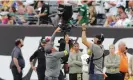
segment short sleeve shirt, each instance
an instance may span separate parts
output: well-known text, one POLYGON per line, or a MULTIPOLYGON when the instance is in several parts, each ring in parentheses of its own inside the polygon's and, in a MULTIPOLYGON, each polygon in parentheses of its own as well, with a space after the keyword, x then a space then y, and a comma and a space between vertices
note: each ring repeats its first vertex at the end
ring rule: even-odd
POLYGON ((82 16, 83 17, 79 23, 80 24, 86 23, 87 25, 89 22, 89 8, 87 4, 83 4, 85 5, 81 5, 79 11, 80 16, 82 16))
POLYGON ((15 66, 15 65, 13 61, 13 58, 17 58, 18 62, 20 67, 23 68, 25 67, 25 63, 24 59, 22 55, 21 49, 19 47, 15 47, 12 52, 11 55, 12 59, 10 68, 11 67, 15 66))
MULTIPOLYGON (((102 74, 102 71, 103 71, 103 63, 105 62, 103 61, 103 57, 102 57, 104 53, 104 50, 103 47, 96 44, 92 44, 92 46, 90 47, 90 49, 93 55, 94 55, 93 59, 98 59, 98 60, 95 60, 93 62, 95 66, 94 66, 94 74, 102 74), (99 58, 99 59, 98 58, 99 58)), ((92 65, 89 66, 90 68, 92 65)), ((90 57, 92 57, 92 55, 90 57)), ((91 70, 90 70, 91 71, 91 70)))

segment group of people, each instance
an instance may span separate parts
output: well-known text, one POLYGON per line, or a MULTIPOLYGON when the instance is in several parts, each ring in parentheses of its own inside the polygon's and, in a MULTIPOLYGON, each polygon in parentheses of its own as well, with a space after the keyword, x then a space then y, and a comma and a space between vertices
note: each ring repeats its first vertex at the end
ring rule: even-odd
MULTIPOLYGON (((42 39, 40 45, 40 46, 36 52, 35 50, 35 53, 31 56, 29 60, 32 68, 33 70, 37 71, 38 79, 39 80, 58 80, 59 74, 60 74, 61 64, 61 57, 63 57, 69 54, 69 36, 67 35, 65 36, 65 40, 66 46, 64 51, 60 51, 60 52, 56 50, 53 46, 54 46, 54 41, 56 33, 60 31, 62 29, 58 27, 54 32, 50 40, 49 38, 46 39, 42 39), (36 58, 38 59, 38 65, 36 69, 36 66, 35 68, 33 63, 36 58)), ((11 54, 12 58, 12 60, 10 66, 13 76, 14 80, 22 80, 22 71, 25 66, 25 62, 23 57, 22 55, 21 48, 23 45, 23 41, 22 39, 18 39, 15 41, 15 45, 16 45, 11 54)))
POLYGON ((18 24, 20 25, 25 24, 38 24, 36 23, 41 24, 47 24, 48 22, 49 9, 49 5, 45 2, 40 0, 36 1, 32 4, 24 4, 24 2, 19 0, 17 1, 13 1, 8 0, 4 1, 0 1, 0 6, 1 4, 0 11, 1 11, 0 14, 1 14, 0 16, 0 20, 1 24, 9 24, 13 25, 18 24))
MULTIPOLYGON (((30 22, 31 23, 39 21, 39 24, 46 24, 51 23, 49 24, 53 23, 54 25, 55 20, 50 17, 49 18, 50 14, 50 13, 53 7, 51 8, 52 4, 50 7, 50 1, 48 5, 47 1, 48 2, 47 0, 45 1, 40 0, 36 1, 35 0, 33 4, 28 4, 24 5, 22 1, 13 1, 8 0, 4 1, 1 1, 0 3, 1 7, 0 8, 1 14, 0 18, 1 24, 26 24, 30 22)), ((70 14, 64 13, 71 17, 77 20, 78 19, 77 23, 74 24, 82 24, 84 22, 88 24, 90 22, 90 24, 94 24, 96 22, 95 15, 95 10, 93 5, 92 7, 92 3, 93 1, 82 0, 80 1, 76 0, 78 1, 74 0, 72 1, 67 0, 67 1, 60 0, 58 1, 57 2, 56 7, 59 7, 60 5, 66 7, 66 6, 70 7, 74 9, 75 8, 79 8, 78 13, 81 15, 77 15, 77 12, 73 12, 70 14), (89 14, 90 12, 90 16, 89 18, 89 14), (90 10, 89 8, 90 6, 90 10), (89 20, 90 17, 90 21, 89 20)), ((59 15, 58 10, 58 8, 56 12, 57 12, 59 15)), ((57 18, 55 17, 55 19, 59 19, 57 18)), ((66 17, 66 16, 67 15, 63 16, 66 17)), ((56 1, 52 1, 55 2, 56 2, 56 1)), ((69 11, 64 11, 67 12, 69 11)), ((57 23, 59 23, 58 21, 57 23)))
POLYGON ((106 13, 106 17, 107 16, 105 23, 104 22, 104 27, 123 27, 121 28, 126 27, 132 27, 133 23, 132 25, 133 21, 133 7, 130 7, 126 8, 125 6, 126 2, 125 4, 124 2, 120 4, 121 3, 111 2, 111 1, 107 3, 108 5, 113 6, 105 10, 109 11, 106 13))
MULTIPOLYGON (((66 34, 64 38, 65 42, 65 47, 64 51, 60 51, 56 50, 53 46, 54 44, 55 34, 56 36, 57 32, 60 32, 61 28, 59 27, 55 30, 50 40, 49 38, 41 39, 40 47, 35 52, 29 59, 31 66, 32 69, 37 72, 38 78, 38 80, 65 80, 60 78, 63 77, 62 73, 61 58, 69 55, 68 60, 68 65, 69 69, 68 70, 69 76, 69 80, 128 80, 130 77, 132 80, 133 74, 133 64, 132 66, 133 61, 133 57, 129 54, 128 54, 126 45, 124 42, 120 42, 118 47, 118 51, 115 50, 115 47, 112 43, 109 47, 109 55, 105 56, 104 49, 103 45, 102 44, 104 40, 104 36, 103 34, 97 35, 94 38, 93 43, 89 41, 87 41, 86 30, 86 26, 88 26, 84 23, 83 25, 82 23, 82 43, 88 48, 87 53, 82 53, 80 50, 80 46, 78 42, 73 42, 73 45, 70 49, 69 46, 69 41, 70 39, 68 34, 66 34), (34 66, 34 62, 36 59, 37 57, 38 61, 38 66, 36 67, 34 66), (106 71, 104 73, 103 70, 104 66, 106 69, 106 71)), ((24 59, 21 50, 22 45, 23 47, 23 40, 21 39, 17 39, 15 42, 15 47, 12 52, 11 55, 12 58, 10 66, 13 76, 14 80, 22 80, 22 72, 25 65, 24 59)))
MULTIPOLYGON (((133 4, 132 6, 133 1, 132 0, 126 1, 127 0, 120 1, 122 0, 106 1, 100 1, 100 6, 97 6, 97 2, 99 1, 87 0, 57 0, 57 1, 53 1, 53 3, 55 3, 57 2, 56 7, 58 7, 58 5, 71 6, 73 7, 73 9, 77 7, 79 8, 78 13, 77 15, 77 12, 73 12, 73 14, 72 18, 76 19, 78 20, 76 24, 82 24, 83 22, 88 24, 93 25, 104 24, 104 27, 131 27, 133 19, 132 20, 133 12, 133 4), (106 19, 99 15, 99 14, 102 14, 106 16, 106 19), (103 21, 100 24, 99 19, 103 21), (107 20, 105 22, 104 18, 105 19, 107 20), (103 11, 101 12, 99 13, 99 11, 103 11), (102 9, 99 9, 100 8, 102 9)), ((49 2, 48 0, 44 1, 39 0, 33 2, 35 3, 29 4, 24 5, 22 1, 13 1, 7 0, 5 1, 1 1, 0 6, 0 8, 1 12, 5 12, 5 11, 9 13, 8 15, 5 15, 5 13, 2 14, 0 18, 2 24, 20 24, 31 23, 28 21, 35 21, 36 23, 37 19, 36 19, 37 17, 39 21, 40 20, 39 24, 43 24, 54 23, 55 21, 48 17, 53 7, 50 6, 52 2, 49 2), (50 3, 48 5, 47 1, 48 2, 50 3)), ((58 11, 59 10, 55 11, 58 12, 58 11)))
MULTIPOLYGON (((57 2, 56 7, 59 7, 60 5, 67 6, 71 6, 73 9, 72 15, 69 16, 78 21, 74 24, 78 24, 80 25, 84 23, 92 25, 98 25, 102 23, 104 27, 131 27, 133 24, 132 25, 133 19, 133 4, 132 6, 133 1, 132 0, 126 1, 127 0, 121 1, 122 0, 106 1, 100 1, 100 5, 102 6, 96 6, 98 5, 97 1, 89 0, 60 0, 56 1, 52 1, 54 2, 52 3, 57 2), (78 12, 75 12, 75 9, 78 8, 78 12), (103 11, 99 13, 99 10, 103 11), (98 21, 101 20, 100 22, 98 21), (99 9, 100 8, 102 9, 99 9), (104 16, 106 17, 103 17, 104 16)), ((25 23, 31 24, 35 22, 39 21, 39 24, 49 24, 47 23, 55 24, 58 18, 56 17, 53 18, 49 17, 50 13, 53 9, 52 5, 47 3, 49 1, 40 1, 42 0, 35 1, 31 4, 28 4, 24 5, 22 1, 13 1, 8 0, 4 1, 1 1, 0 5, 1 15, 0 20, 2 24, 27 24, 25 23), (8 15, 6 15, 7 13, 5 12, 8 12, 8 15)), ((58 9, 56 12, 58 13, 58 9)), ((57 24, 59 23, 58 21, 57 24)))

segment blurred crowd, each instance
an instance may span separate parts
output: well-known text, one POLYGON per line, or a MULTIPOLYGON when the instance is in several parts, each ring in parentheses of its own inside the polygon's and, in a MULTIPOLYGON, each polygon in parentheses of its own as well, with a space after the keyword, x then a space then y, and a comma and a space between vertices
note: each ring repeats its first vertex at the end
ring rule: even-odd
POLYGON ((15 24, 19 25, 26 24, 30 25, 31 24, 37 25, 42 24, 55 24, 55 21, 59 21, 56 19, 58 19, 57 16, 53 18, 52 18, 48 16, 55 13, 53 12, 58 12, 58 7, 59 5, 72 6, 72 18, 76 20, 78 21, 74 24, 79 24, 86 23, 93 26, 94 25, 100 25, 104 27, 131 27, 133 22, 133 1, 131 0, 128 1, 124 0, 106 0, 108 1, 102 0, 98 1, 90 0, 52 0, 36 0, 38 1, 30 0, 34 2, 25 4, 25 1, 19 0, 2 0, 4 1, 0 1, 0 24, 15 24), (78 8, 78 11, 75 11, 76 8, 78 8))
POLYGON ((22 1, 16 1, 4 0, 6 1, 1 1, 0 4, 0 11, 1 11, 0 13, 1 17, 0 15, 1 24, 19 24, 17 25, 26 24, 31 24, 35 23, 36 24, 39 20, 39 24, 41 23, 45 23, 43 24, 47 23, 48 13, 48 8, 47 3, 44 3, 44 1, 36 1, 32 4, 24 4, 24 2, 22 1), (47 21, 44 21, 45 20, 47 21))

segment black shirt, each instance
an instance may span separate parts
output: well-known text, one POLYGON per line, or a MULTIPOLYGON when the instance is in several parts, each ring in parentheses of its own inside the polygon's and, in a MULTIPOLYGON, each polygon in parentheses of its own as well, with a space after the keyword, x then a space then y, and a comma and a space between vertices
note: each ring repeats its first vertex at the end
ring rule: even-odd
POLYGON ((47 25, 48 21, 49 9, 49 5, 46 3, 45 2, 41 9, 41 13, 48 14, 44 16, 41 16, 40 19, 41 23, 45 23, 44 24, 46 23, 47 25))
POLYGON ((30 57, 30 61, 31 63, 33 59, 37 58, 38 60, 38 64, 37 68, 44 68, 45 70, 45 52, 43 47, 40 47, 39 49, 34 52, 34 54, 30 57))
POLYGON ((22 68, 26 67, 25 66, 25 62, 20 48, 16 46, 13 50, 11 54, 12 60, 10 66, 10 68, 14 67, 15 65, 13 61, 13 58, 17 58, 19 66, 22 68))

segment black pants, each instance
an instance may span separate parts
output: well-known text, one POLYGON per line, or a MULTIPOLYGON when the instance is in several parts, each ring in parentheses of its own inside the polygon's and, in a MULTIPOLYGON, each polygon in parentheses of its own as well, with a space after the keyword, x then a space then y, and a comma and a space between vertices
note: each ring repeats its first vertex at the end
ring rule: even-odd
POLYGON ((105 80, 124 80, 122 78, 122 74, 120 73, 112 74, 106 73, 107 77, 108 76, 105 80))
POLYGON ((122 75, 122 80, 124 80, 126 73, 124 72, 120 72, 122 75))
POLYGON ((69 74, 69 80, 82 80, 82 74, 78 74, 74 73, 76 74, 69 74))
POLYGON ((45 69, 43 68, 37 68, 37 70, 38 80, 45 80, 45 69))
POLYGON ((19 73, 16 67, 12 67, 11 69, 13 76, 14 80, 22 80, 22 71, 19 73))
POLYGON ((58 80, 64 80, 64 76, 62 70, 60 70, 60 74, 58 78, 58 80))

